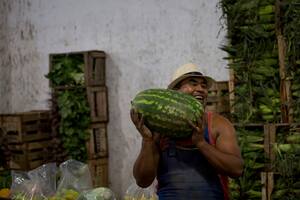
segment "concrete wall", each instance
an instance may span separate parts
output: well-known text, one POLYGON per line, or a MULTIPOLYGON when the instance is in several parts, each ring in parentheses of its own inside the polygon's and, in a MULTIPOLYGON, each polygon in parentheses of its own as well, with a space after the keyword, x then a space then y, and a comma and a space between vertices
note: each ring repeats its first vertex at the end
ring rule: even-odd
POLYGON ((12 68, 11 65, 12 60, 8 52, 9 50, 8 41, 8 37, 10 32, 8 28, 8 16, 9 8, 6 2, 1 1, 0 4, 0 57, 0 113, 9 112, 11 107, 10 102, 11 104, 10 98, 11 94, 10 93, 11 91, 10 76, 12 68))
POLYGON ((217 0, 204 1, 194 0, 114 0, 50 0, 0 0, 0 36, 1 68, 0 79, 0 112, 15 112, 37 109, 44 109, 48 107, 49 92, 48 81, 44 76, 48 71, 48 54, 53 53, 90 50, 96 49, 105 51, 107 55, 107 83, 109 91, 109 110, 110 120, 108 128, 110 159, 109 157, 110 171, 109 175, 111 187, 119 196, 124 193, 132 179, 132 166, 140 147, 141 139, 130 120, 129 115, 130 101, 138 91, 148 88, 157 87, 166 87, 175 68, 184 63, 193 62, 200 65, 205 73, 212 76, 217 80, 228 80, 228 73, 226 63, 222 58, 226 55, 218 48, 224 40, 224 35, 219 22, 220 12, 217 8, 217 0))

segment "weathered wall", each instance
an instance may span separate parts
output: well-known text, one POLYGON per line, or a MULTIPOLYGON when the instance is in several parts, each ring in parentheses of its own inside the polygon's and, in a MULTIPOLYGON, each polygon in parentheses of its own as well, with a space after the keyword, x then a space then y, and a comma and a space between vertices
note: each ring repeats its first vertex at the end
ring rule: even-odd
POLYGON ((109 90, 109 110, 110 120, 108 129, 110 158, 110 178, 111 188, 119 195, 123 194, 132 180, 132 170, 133 162, 140 148, 141 139, 130 121, 129 114, 130 101, 138 91, 153 87, 165 87, 169 81, 173 70, 180 65, 190 61, 202 66, 203 72, 214 77, 218 80, 228 80, 228 73, 225 68, 226 64, 222 59, 224 53, 218 49, 224 37, 224 32, 220 30, 220 10, 216 9, 217 0, 206 1, 192 0, 185 1, 179 0, 120 0, 116 1, 106 0, 63 0, 14 0, 1 0, 0 22, 1 26, 0 35, 1 67, 0 112, 12 112, 47 108, 47 100, 49 96, 48 80, 43 77, 48 71, 48 54, 53 53, 100 49, 107 53, 107 83, 109 90))
POLYGON ((8 28, 7 17, 8 19, 8 13, 10 9, 10 7, 6 1, 1 1, 0 4, 0 17, 1 15, 0 22, 0 113, 9 112, 10 112, 11 106, 10 95, 11 97, 10 90, 11 92, 10 76, 11 68, 12 70, 11 63, 11 58, 7 52, 9 51, 8 48, 8 36, 10 32, 8 28))

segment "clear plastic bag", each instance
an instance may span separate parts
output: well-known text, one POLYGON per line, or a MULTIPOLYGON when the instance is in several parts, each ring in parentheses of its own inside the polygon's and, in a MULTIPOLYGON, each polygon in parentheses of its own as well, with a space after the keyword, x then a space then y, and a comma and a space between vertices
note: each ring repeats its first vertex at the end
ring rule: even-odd
POLYGON ((11 194, 11 198, 17 200, 76 200, 82 192, 92 190, 92 182, 90 172, 87 164, 74 160, 67 160, 59 166, 59 171, 57 168, 55 163, 51 163, 43 165, 35 169, 28 172, 12 171, 12 179, 11 194), (58 186, 56 185, 58 177, 59 179, 58 186))
POLYGON ((60 172, 60 178, 57 189, 56 194, 56 199, 77 199, 77 198, 81 192, 92 189, 92 182, 90 172, 87 164, 71 159, 66 161, 59 166, 60 172))
POLYGON ((77 200, 116 200, 114 193, 108 188, 104 187, 99 187, 92 190, 86 191, 81 194, 77 200))
POLYGON ((56 188, 56 178, 55 173, 56 175, 57 168, 55 163, 48 163, 50 164, 43 165, 33 170, 28 172, 16 171, 12 171, 12 176, 11 195, 12 199, 21 200, 36 200, 45 199, 49 196, 54 195, 56 188))
POLYGON ((124 200, 158 200, 158 197, 156 193, 156 189, 157 181, 155 180, 150 186, 146 188, 142 188, 138 186, 135 182, 131 184, 128 188, 124 197, 124 200))

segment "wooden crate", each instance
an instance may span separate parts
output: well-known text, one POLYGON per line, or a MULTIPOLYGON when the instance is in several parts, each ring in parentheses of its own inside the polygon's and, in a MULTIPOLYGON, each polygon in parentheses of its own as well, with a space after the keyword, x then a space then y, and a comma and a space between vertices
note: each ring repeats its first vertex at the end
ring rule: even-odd
POLYGON ((33 112, 28 112, 13 114, 6 114, 0 115, 0 127, 5 131, 8 143, 20 143, 24 142, 41 140, 45 139, 49 139, 51 135, 50 120, 50 115, 49 111, 31 111, 33 112))
POLYGON ((268 144, 268 151, 270 163, 269 162, 270 167, 270 171, 274 172, 275 168, 274 170, 276 159, 276 154, 275 149, 276 149, 274 145, 287 144, 290 142, 286 141, 285 140, 285 139, 290 133, 295 132, 299 133, 300 131, 300 124, 298 123, 279 123, 275 124, 270 124, 266 125, 267 127, 266 135, 268 135, 268 137, 266 143, 266 147, 268 144))
MULTIPOLYGON (((82 56, 84 60, 84 71, 85 85, 88 86, 104 86, 106 81, 105 78, 105 60, 106 56, 104 51, 94 50, 90 50, 92 51, 82 51, 74 52, 58 53, 54 53, 49 55, 49 66, 50 70, 52 69, 53 65, 53 60, 58 56, 67 56, 78 55, 82 55, 82 56)), ((50 85, 51 87, 51 82, 50 85)))
POLYGON ((90 133, 90 137, 88 141, 87 142, 87 147, 88 157, 89 159, 93 159, 103 157, 107 157, 108 155, 108 149, 107 134, 107 130, 106 123, 97 123, 95 124, 91 124, 90 127, 89 131, 90 133))
POLYGON ((108 122, 108 105, 107 92, 107 88, 104 86, 100 86, 102 87, 87 87, 88 99, 91 111, 91 114, 92 122, 108 122))
POLYGON ((89 169, 91 173, 93 185, 95 187, 108 187, 108 159, 106 158, 100 158, 98 159, 88 160, 88 163, 89 169))
POLYGON ((264 171, 268 172, 272 172, 274 167, 274 163, 276 158, 276 155, 274 151, 274 145, 281 142, 278 141, 278 136, 284 137, 288 135, 290 131, 296 132, 300 132, 300 124, 295 123, 293 124, 286 123, 268 124, 254 124, 256 123, 250 124, 241 124, 235 123, 237 124, 234 124, 236 130, 238 130, 238 128, 243 128, 246 130, 261 130, 262 133, 264 138, 263 144, 264 148, 264 153, 266 160, 265 167, 264 171))
POLYGON ((84 54, 85 64, 85 75, 86 85, 89 86, 104 86, 105 84, 105 53, 102 51, 91 51, 84 54))
POLYGON ((10 151, 11 155, 10 165, 10 169, 30 170, 39 166, 47 162, 52 159, 52 155, 50 152, 51 144, 51 140, 47 139, 49 140, 31 142, 23 143, 17 143, 9 144, 8 147, 10 151))
POLYGON ((208 94, 207 103, 206 107, 207 111, 211 111, 225 115, 227 117, 229 116, 230 112, 229 93, 229 89, 228 84, 230 84, 226 81, 222 81, 218 82, 215 82, 211 88, 209 89, 208 94))
POLYGON ((295 177, 285 177, 278 173, 270 172, 268 172, 267 175, 267 188, 268 200, 277 199, 299 199, 299 186, 295 186, 297 185, 295 183, 299 182, 299 176, 295 177))

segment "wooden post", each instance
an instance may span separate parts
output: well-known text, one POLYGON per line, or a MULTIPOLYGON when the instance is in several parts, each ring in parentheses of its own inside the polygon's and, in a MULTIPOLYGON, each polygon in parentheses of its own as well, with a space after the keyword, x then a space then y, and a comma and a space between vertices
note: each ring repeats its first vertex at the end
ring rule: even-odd
POLYGON ((283 12, 280 7, 282 0, 276 0, 275 9, 275 21, 276 33, 278 48, 279 63, 280 83, 280 89, 281 109, 281 120, 284 124, 289 122, 289 105, 288 96, 290 92, 289 91, 290 87, 285 83, 287 78, 287 76, 285 67, 286 47, 286 42, 283 35, 283 31, 282 28, 283 28, 281 19, 283 16, 283 12))
POLYGON ((273 172, 268 172, 267 175, 267 183, 268 181, 267 186, 267 194, 268 200, 269 200, 273 199, 271 197, 273 191, 274 185, 274 179, 273 172))
POLYGON ((276 130, 277 128, 275 124, 265 124, 264 127, 264 145, 265 155, 269 160, 269 161, 266 166, 268 171, 270 171, 272 170, 275 159, 275 154, 273 150, 273 145, 276 141, 276 130))
POLYGON ((229 71, 230 74, 228 86, 229 88, 229 98, 230 112, 231 114, 234 113, 234 81, 235 83, 234 78, 234 71, 235 70, 231 69, 229 71))
POLYGON ((273 149, 273 145, 276 141, 276 136, 277 126, 274 124, 270 124, 269 127, 269 157, 271 164, 272 169, 275 161, 275 154, 273 149))
POLYGON ((261 172, 261 177, 262 191, 261 190, 262 194, 262 200, 268 200, 268 195, 267 197, 268 191, 268 185, 267 172, 261 172))
POLYGON ((287 79, 284 81, 284 85, 286 86, 284 86, 286 90, 287 105, 288 111, 288 123, 292 123, 294 122, 293 115, 292 100, 291 84, 291 80, 287 79))
MULTIPOLYGON (((270 157, 270 139, 269 135, 270 137, 269 131, 270 133, 269 128, 269 124, 265 124, 264 127, 264 147, 265 157, 269 159, 270 157)), ((266 167, 268 171, 271 169, 271 166, 269 162, 267 164, 266 162, 266 167)))

